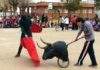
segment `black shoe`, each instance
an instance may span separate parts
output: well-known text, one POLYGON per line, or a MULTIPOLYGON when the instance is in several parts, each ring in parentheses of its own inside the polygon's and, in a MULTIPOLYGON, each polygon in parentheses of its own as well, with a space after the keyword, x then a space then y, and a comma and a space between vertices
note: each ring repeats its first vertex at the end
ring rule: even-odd
POLYGON ((77 63, 73 66, 82 66, 83 64, 84 63, 79 63, 81 64, 77 63))
POLYGON ((96 67, 98 65, 96 64, 93 64, 89 65, 89 67, 96 67))
POLYGON ((77 64, 74 64, 74 66, 79 66, 79 63, 75 63, 77 64))
POLYGON ((20 57, 20 55, 18 53, 15 57, 18 58, 16 57, 20 57))

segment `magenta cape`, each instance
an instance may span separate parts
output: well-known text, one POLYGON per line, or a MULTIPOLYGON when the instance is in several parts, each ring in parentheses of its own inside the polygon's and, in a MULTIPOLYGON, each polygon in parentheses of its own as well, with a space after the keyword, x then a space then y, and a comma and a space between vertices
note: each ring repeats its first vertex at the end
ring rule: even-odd
POLYGON ((31 31, 35 33, 40 33, 42 31, 42 27, 36 24, 32 24, 31 27, 31 31))
POLYGON ((34 63, 34 64, 36 67, 40 65, 40 62, 38 54, 36 48, 35 44, 32 38, 33 37, 26 37, 21 40, 21 45, 25 48, 26 48, 31 58, 31 59, 34 63))

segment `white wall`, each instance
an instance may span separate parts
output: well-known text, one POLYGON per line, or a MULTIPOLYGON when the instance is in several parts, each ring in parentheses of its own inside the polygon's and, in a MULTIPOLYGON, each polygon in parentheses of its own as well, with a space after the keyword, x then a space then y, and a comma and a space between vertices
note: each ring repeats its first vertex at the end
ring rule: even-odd
POLYGON ((89 3, 94 4, 94 0, 82 0, 83 3, 89 3))

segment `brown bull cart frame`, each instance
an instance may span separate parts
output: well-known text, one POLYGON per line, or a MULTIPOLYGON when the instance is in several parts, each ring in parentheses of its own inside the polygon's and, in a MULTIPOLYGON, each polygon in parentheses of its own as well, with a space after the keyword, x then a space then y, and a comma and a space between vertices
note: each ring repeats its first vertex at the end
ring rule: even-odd
MULTIPOLYGON (((70 63, 69 58, 68 61, 63 61, 62 59, 58 58, 57 63, 61 68, 67 68, 68 67, 70 63)), ((66 49, 68 46, 69 45, 85 37, 82 37, 77 40, 71 41, 73 42, 68 43, 66 49)))

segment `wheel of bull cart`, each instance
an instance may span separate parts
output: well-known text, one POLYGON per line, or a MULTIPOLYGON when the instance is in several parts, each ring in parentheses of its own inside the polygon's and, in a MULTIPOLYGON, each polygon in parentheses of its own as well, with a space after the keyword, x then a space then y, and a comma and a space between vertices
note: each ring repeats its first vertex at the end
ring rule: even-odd
POLYGON ((68 61, 64 61, 61 59, 59 57, 57 61, 59 67, 60 66, 62 68, 67 68, 69 65, 69 58, 68 61))

